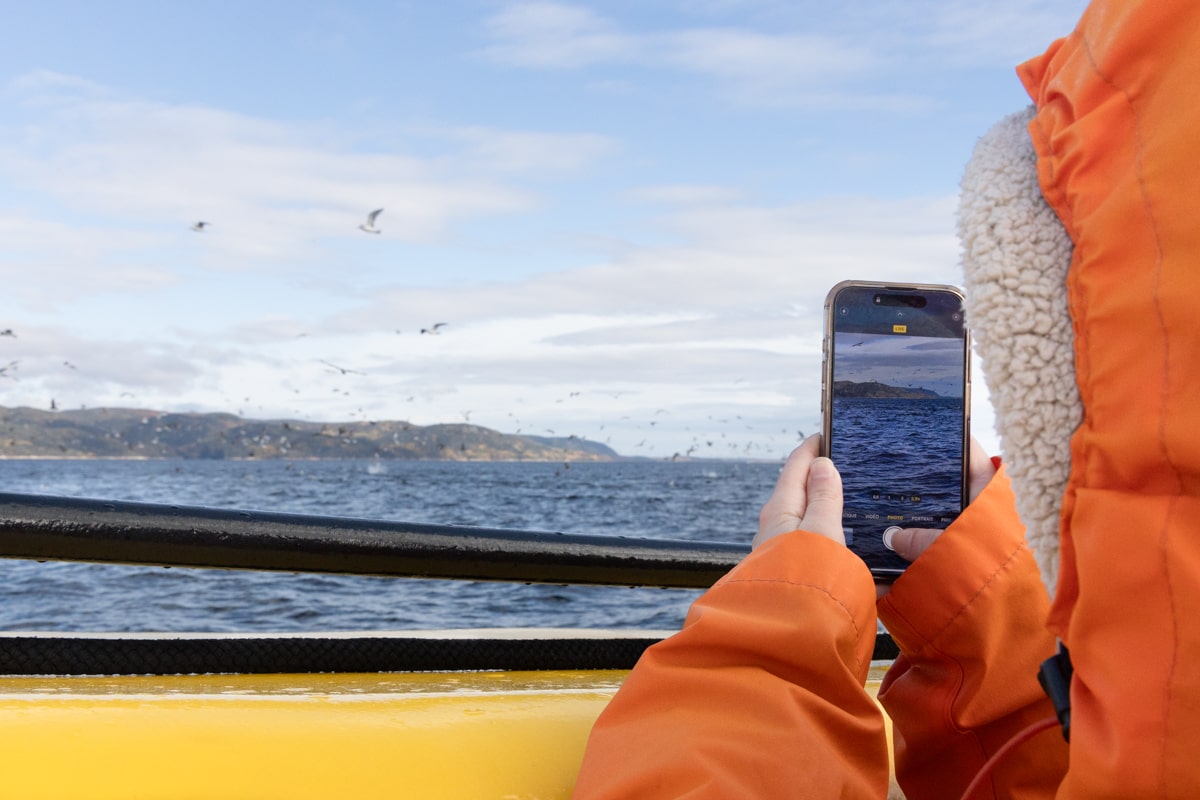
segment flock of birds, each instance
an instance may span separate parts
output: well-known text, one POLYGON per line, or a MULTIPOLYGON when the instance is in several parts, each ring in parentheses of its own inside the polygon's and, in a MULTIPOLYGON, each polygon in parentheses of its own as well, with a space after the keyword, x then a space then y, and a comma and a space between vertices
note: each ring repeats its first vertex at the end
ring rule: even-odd
MULTIPOLYGON (((685 451, 674 453, 670 460, 695 457, 698 453, 715 457, 712 449, 723 442, 718 441, 727 438, 727 431, 693 435, 690 445, 685 451)), ((755 450, 763 449, 763 457, 776 457, 774 444, 770 442, 764 445, 755 443, 739 444, 735 440, 727 442, 732 455, 747 457, 756 456, 755 450)), ((381 234, 382 230, 377 223, 384 209, 378 208, 368 213, 364 222, 357 227, 366 234, 381 234)), ((362 371, 340 365, 324 359, 315 359, 328 370, 336 373, 341 377, 367 375, 362 371)), ((0 366, 0 378, 16 379, 15 372, 20 361, 14 360, 0 366)), ((438 322, 420 329, 420 335, 438 335, 450 323, 438 322)), ((207 233, 212 226, 211 221, 197 220, 189 227, 196 233, 207 233)), ((10 328, 0 330, 0 337, 17 338, 17 334, 10 328)), ((523 427, 510 411, 509 415, 517 425, 516 433, 521 435, 523 427)), ((635 450, 645 448, 648 443, 645 438, 633 446, 635 450)), ((709 416, 709 422, 732 423, 732 419, 717 420, 709 416)), ((50 399, 50 410, 57 410, 59 406, 56 400, 50 399)), ((75 364, 65 361, 64 366, 70 369, 76 369, 75 364)), ((781 433, 790 440, 791 431, 785 429, 781 433)), ((546 429, 544 433, 554 437, 555 432, 551 429, 546 429)), ((659 409, 654 415, 667 414, 666 409, 659 409)), ((463 412, 463 418, 469 422, 470 412, 463 412)), ((651 428, 657 425, 657 419, 648 421, 651 428)), ((587 440, 585 436, 572 436, 567 438, 587 440)), ((578 397, 582 392, 571 392, 570 397, 578 397)), ((745 425, 746 431, 755 431, 753 426, 745 425)), ((621 420, 630 420, 630 416, 622 416, 621 420)), ((804 437, 801 431, 796 442, 804 437)), ((610 437, 605 439, 605 443, 612 443, 610 437)), ((133 396, 128 391, 121 396, 133 396)), ((600 425, 600 431, 604 431, 605 425, 600 425)), ((409 397, 412 402, 416 397, 409 397)))
MULTIPOLYGON (((804 432, 782 429, 779 434, 769 435, 766 442, 747 442, 744 437, 748 435, 763 438, 761 429, 748 423, 739 415, 720 417, 709 415, 702 433, 693 433, 691 427, 684 427, 683 431, 692 435, 687 449, 675 452, 667 459, 672 461, 706 457, 713 458, 730 457, 768 459, 779 458, 804 437, 804 432)), ((514 435, 539 435, 571 440, 587 441, 590 437, 580 434, 560 435, 553 429, 531 430, 514 412, 509 411, 511 430, 514 435)), ((621 415, 616 421, 621 427, 645 433, 655 430, 660 420, 670 415, 668 409, 660 408, 653 412, 652 418, 640 422, 629 414, 621 415)), ((350 376, 368 376, 367 372, 343 366, 324 359, 316 359, 325 369, 341 378, 358 379, 350 376)), ((17 379, 15 374, 19 361, 14 360, 0 366, 0 378, 17 379)), ((599 424, 597 439, 611 446, 612 438, 605 424, 599 424)), ((648 438, 642 438, 632 446, 631 456, 643 453, 650 444, 648 438)), ((566 403, 582 396, 586 392, 572 391, 554 402, 566 403)), ((363 408, 348 416, 370 421, 363 408)), ((11 329, 0 330, 0 337, 17 338, 17 334, 11 329)), ((473 411, 460 411, 463 421, 470 424, 473 411)), ((62 406, 52 397, 48 408, 55 412, 62 406)), ((617 400, 628 392, 605 392, 617 400)), ((77 369, 73 363, 64 360, 63 366, 68 369, 77 369)), ((336 386, 334 390, 350 396, 350 391, 336 386)), ((121 392, 121 397, 134 398, 133 392, 121 392)), ((414 395, 407 397, 407 402, 413 402, 418 398, 414 395)), ((234 407, 239 404, 232 398, 226 398, 234 407)), ((244 408, 238 408, 236 414, 244 416, 244 408)), ((243 403, 250 404, 253 400, 246 396, 243 403)))

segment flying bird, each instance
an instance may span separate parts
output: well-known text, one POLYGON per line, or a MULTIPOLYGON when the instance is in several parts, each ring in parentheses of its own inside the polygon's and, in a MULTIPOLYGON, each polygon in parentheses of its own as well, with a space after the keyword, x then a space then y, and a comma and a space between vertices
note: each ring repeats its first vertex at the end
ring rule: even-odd
POLYGON ((366 222, 360 225, 359 229, 365 232, 377 234, 381 233, 381 230, 375 227, 375 223, 378 216, 385 210, 381 208, 373 211, 368 214, 366 222))
POLYGON ((317 359, 319 363, 321 363, 334 370, 339 372, 343 375, 350 374, 363 375, 363 372, 348 368, 342 367, 322 359, 317 359))
POLYGON ((198 232, 204 232, 205 230, 211 223, 204 221, 197 221, 191 225, 191 230, 198 232))
POLYGON ((440 322, 435 324, 430 328, 422 328, 420 332, 422 334, 439 335, 439 329, 447 325, 448 323, 440 322))

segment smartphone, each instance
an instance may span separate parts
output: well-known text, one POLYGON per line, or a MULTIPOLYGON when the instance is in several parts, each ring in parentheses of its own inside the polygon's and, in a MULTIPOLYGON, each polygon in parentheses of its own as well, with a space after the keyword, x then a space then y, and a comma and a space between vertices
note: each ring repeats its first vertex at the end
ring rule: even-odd
POLYGON ((954 286, 846 281, 833 286, 826 298, 822 393, 823 453, 832 459, 842 476, 844 489, 843 526, 848 546, 866 562, 877 582, 890 582, 901 574, 909 563, 883 545, 883 532, 890 527, 945 528, 967 504, 970 403, 970 341, 964 318, 964 294, 954 286))

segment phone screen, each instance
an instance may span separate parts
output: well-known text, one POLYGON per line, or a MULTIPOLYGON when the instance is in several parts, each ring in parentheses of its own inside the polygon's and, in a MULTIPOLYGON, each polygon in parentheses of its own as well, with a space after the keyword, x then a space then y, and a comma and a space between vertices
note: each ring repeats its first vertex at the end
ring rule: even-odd
POLYGON ((966 465, 969 424, 969 348, 961 293, 952 287, 906 286, 853 283, 835 286, 826 303, 826 355, 823 411, 826 452, 842 474, 845 500, 843 522, 848 547, 862 557, 877 578, 888 580, 898 576, 909 563, 883 546, 883 532, 890 526, 944 528, 962 511, 966 498, 966 465))

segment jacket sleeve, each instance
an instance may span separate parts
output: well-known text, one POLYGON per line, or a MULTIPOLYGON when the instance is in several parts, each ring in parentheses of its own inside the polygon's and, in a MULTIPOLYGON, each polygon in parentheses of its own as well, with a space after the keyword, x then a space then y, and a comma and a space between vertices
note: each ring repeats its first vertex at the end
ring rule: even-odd
MULTIPOLYGON (((1044 625, 1050 603, 1025 538, 1003 467, 967 509, 893 585, 891 592, 879 601, 880 618, 902 651, 884 679, 879 696, 893 723, 897 780, 910 798, 957 798, 992 755, 1024 728, 1055 713, 1036 680, 1040 663, 1054 653, 1055 641, 1044 625)), ((1010 753, 993 771, 992 786, 996 797, 1051 798, 1066 769, 1067 746, 1057 726, 1010 753)))
POLYGON ((889 769, 882 713, 863 687, 869 669, 876 629, 873 582, 863 563, 842 546, 813 533, 798 531, 774 538, 758 548, 693 604, 680 632, 648 649, 592 729, 574 796, 578 800, 625 798, 859 797, 881 798, 887 795, 889 769))

